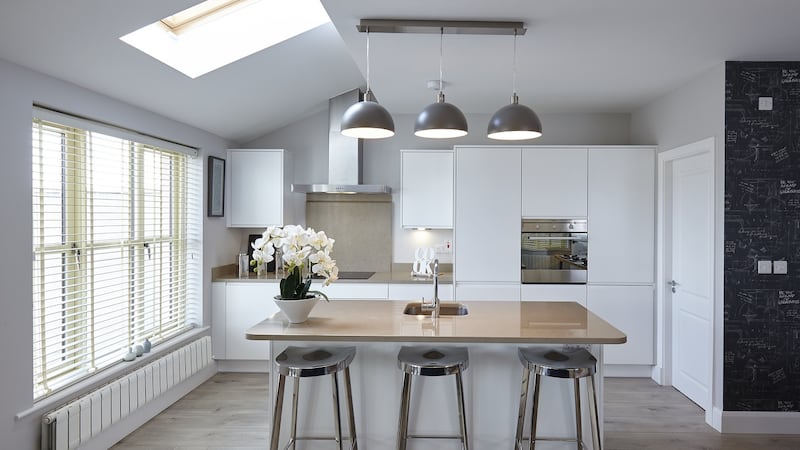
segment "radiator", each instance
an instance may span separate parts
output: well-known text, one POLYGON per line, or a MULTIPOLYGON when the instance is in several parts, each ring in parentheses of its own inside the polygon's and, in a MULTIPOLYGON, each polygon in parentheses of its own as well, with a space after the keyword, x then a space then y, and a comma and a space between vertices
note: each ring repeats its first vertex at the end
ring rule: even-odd
POLYGON ((190 343, 150 363, 58 408, 43 415, 42 420, 42 450, 64 450, 77 448, 146 404, 171 388, 204 368, 212 361, 211 338, 207 336, 190 343))

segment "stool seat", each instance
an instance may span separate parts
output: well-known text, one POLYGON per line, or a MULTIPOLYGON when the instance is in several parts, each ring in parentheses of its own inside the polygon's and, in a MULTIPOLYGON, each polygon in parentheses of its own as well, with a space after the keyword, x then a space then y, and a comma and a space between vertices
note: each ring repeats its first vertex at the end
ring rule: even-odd
POLYGON ((325 347, 312 349, 300 347, 288 347, 274 359, 281 375, 292 377, 311 377, 325 375, 340 371, 349 366, 355 357, 356 347, 325 347))
POLYGON ((518 353, 520 361, 536 374, 558 378, 580 378, 593 375, 596 370, 597 360, 590 352, 582 348, 560 350, 544 348, 526 347, 528 348, 519 348, 518 353))
POLYGON ((403 346, 398 354, 398 367, 403 371, 411 375, 432 376, 441 376, 450 375, 462 372, 467 369, 469 362, 467 347, 451 347, 443 348, 429 347, 403 346))

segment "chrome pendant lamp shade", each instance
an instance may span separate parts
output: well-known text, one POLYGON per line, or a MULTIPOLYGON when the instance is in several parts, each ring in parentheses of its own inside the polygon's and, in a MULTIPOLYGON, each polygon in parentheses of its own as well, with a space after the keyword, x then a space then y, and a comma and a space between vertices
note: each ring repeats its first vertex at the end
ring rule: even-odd
POLYGON ((516 91, 516 40, 517 34, 515 28, 514 37, 514 53, 512 74, 513 84, 513 91, 511 103, 498 110, 492 117, 489 122, 487 130, 487 137, 492 139, 501 140, 522 140, 538 138, 542 135, 542 127, 541 122, 537 114, 530 108, 524 105, 519 104, 519 100, 516 91))
POLYGON ((464 136, 468 133, 468 126, 466 118, 462 112, 453 104, 445 102, 443 92, 439 91, 437 99, 437 102, 430 104, 423 109, 418 116, 415 122, 415 135, 424 138, 452 138, 464 136))
POLYGON ((378 104, 370 88, 369 42, 369 31, 367 31, 367 88, 363 100, 351 105, 345 112, 342 118, 340 131, 344 135, 350 137, 366 139, 377 139, 390 137, 395 134, 395 126, 391 115, 384 107, 378 104))
POLYGON ((419 137, 428 138, 452 138, 464 136, 468 134, 468 126, 466 118, 459 108, 452 104, 445 101, 445 97, 443 91, 442 62, 442 50, 444 29, 440 28, 439 87, 436 102, 428 105, 421 111, 416 120, 414 134, 419 137))
POLYGON ((491 118, 488 126, 487 135, 490 139, 505 140, 521 140, 537 138, 542 135, 542 127, 541 122, 537 114, 530 108, 524 105, 518 104, 518 97, 515 93, 512 97, 512 103, 501 108, 491 118))

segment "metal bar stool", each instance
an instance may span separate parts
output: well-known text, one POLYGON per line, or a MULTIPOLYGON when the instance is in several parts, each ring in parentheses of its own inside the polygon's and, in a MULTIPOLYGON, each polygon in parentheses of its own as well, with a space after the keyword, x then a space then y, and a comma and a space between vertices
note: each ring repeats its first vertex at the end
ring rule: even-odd
POLYGON ((408 438, 439 439, 460 439, 463 450, 469 450, 466 422, 462 377, 462 372, 466 370, 469 363, 467 347, 449 347, 439 348, 402 346, 398 354, 398 366, 404 373, 404 377, 399 418, 397 450, 405 450, 408 438), (410 405, 410 394, 412 375, 425 376, 434 376, 455 375, 461 436, 421 435, 408 435, 408 420, 410 405))
POLYGON ((284 449, 292 448, 294 450, 297 440, 336 440, 339 450, 343 449, 342 427, 340 413, 338 378, 338 372, 344 370, 345 391, 349 421, 349 438, 343 438, 351 441, 350 450, 357 450, 357 444, 349 367, 355 356, 356 352, 356 347, 338 347, 306 348, 289 346, 275 358, 275 362, 278 367, 279 377, 272 429, 271 443, 270 450, 278 450, 285 381, 285 377, 294 377, 293 389, 291 437, 284 449), (335 437, 297 437, 297 415, 300 378, 321 376, 332 375, 332 390, 335 432, 335 437))
MULTIPOLYGON (((594 377, 596 370, 597 360, 590 352, 583 348, 564 350, 531 347, 517 349, 520 360, 524 366, 515 444, 515 450, 522 450, 523 432, 523 424, 525 415, 530 374, 532 370, 535 375, 529 449, 535 449, 537 419, 538 411, 541 376, 574 379, 575 416, 576 422, 576 440, 578 450, 585 449, 582 436, 581 413, 580 378, 586 378, 588 397, 591 411, 590 418, 594 450, 603 450, 599 435, 599 422, 594 377)), ((538 438, 543 441, 574 441, 570 439, 538 438)))

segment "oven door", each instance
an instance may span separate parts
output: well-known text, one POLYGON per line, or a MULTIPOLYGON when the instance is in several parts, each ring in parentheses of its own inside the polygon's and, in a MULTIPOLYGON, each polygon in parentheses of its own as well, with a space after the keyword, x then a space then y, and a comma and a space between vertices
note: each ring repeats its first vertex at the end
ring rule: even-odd
POLYGON ((580 232, 554 232, 548 233, 531 232, 522 234, 521 251, 521 278, 523 284, 543 283, 560 284, 585 284, 587 280, 587 234, 580 232))

